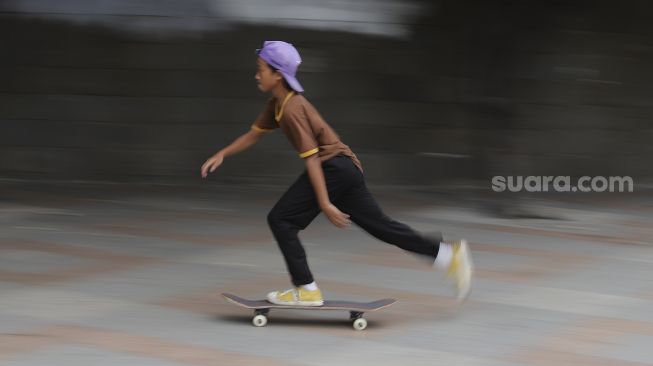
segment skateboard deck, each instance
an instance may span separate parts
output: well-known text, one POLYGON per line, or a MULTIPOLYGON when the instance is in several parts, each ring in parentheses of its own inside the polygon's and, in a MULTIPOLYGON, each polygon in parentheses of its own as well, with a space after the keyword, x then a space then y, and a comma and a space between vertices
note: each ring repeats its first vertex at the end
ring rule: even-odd
POLYGON ((267 324, 267 316, 271 308, 272 309, 315 310, 345 310, 350 312, 350 319, 353 323, 354 330, 364 330, 367 326, 367 321, 363 316, 364 312, 374 311, 382 309, 395 303, 396 299, 384 299, 368 302, 360 302, 336 300, 325 300, 323 306, 306 306, 284 305, 279 305, 271 303, 266 300, 253 300, 242 298, 232 294, 222 292, 222 296, 229 302, 241 307, 254 310, 254 317, 252 321, 254 326, 261 327, 267 324))

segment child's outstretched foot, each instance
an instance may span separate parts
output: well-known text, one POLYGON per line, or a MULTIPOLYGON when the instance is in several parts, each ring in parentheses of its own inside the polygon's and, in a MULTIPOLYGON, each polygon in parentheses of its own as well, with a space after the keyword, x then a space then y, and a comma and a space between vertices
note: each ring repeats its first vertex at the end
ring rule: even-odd
POLYGON ((471 284, 473 273, 473 265, 469 248, 467 241, 463 239, 449 243, 441 243, 439 252, 434 265, 435 267, 446 271, 446 277, 455 285, 457 292, 457 299, 461 302, 467 299, 471 289, 471 284))
POLYGON ((452 245, 453 255, 447 273, 447 277, 451 279, 455 284, 457 289, 457 299, 461 302, 467 299, 471 289, 471 283, 473 272, 473 265, 469 248, 466 240, 462 239, 454 242, 452 245))
POLYGON ((297 287, 284 291, 276 291, 268 293, 267 300, 273 304, 282 305, 309 306, 322 306, 324 302, 321 292, 318 287, 314 290, 308 290, 301 287, 297 287))

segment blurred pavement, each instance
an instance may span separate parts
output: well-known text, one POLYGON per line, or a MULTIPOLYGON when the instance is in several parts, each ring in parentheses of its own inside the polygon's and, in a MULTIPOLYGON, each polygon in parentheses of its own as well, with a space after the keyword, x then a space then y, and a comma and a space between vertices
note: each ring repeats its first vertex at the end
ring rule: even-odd
POLYGON ((350 327, 347 312, 272 311, 266 328, 252 327, 250 312, 226 303, 219 293, 232 292, 250 298, 263 297, 267 291, 288 288, 289 282, 281 255, 266 224, 266 215, 283 190, 273 186, 226 187, 208 182, 203 186, 78 183, 39 183, 6 179, 0 183, 0 365, 449 365, 653 365, 653 252, 652 248, 653 200, 633 194, 555 197, 530 208, 559 218, 555 220, 489 218, 479 212, 473 202, 459 200, 449 192, 428 192, 402 187, 370 187, 387 214, 424 232, 442 230, 447 238, 469 238, 478 272, 471 298, 461 309, 456 306, 440 274, 399 249, 376 240, 355 226, 342 231, 332 226, 322 215, 301 234, 317 281, 328 299, 370 300, 385 297, 398 298, 397 305, 368 315, 369 327, 360 333, 350 327))

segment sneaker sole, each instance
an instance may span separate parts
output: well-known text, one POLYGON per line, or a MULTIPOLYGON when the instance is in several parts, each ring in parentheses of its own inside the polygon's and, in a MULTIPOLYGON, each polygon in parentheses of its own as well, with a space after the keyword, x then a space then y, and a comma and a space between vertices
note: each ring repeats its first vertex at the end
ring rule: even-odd
POLYGON ((303 302, 300 301, 298 304, 298 305, 303 306, 321 306, 325 303, 323 301, 319 301, 303 302))

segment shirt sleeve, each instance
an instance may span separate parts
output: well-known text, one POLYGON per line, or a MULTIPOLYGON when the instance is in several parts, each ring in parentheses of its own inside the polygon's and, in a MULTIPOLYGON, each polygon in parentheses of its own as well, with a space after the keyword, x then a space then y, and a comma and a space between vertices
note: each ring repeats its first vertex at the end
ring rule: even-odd
POLYGON ((263 111, 261 111, 257 118, 251 126, 251 130, 263 133, 269 133, 280 126, 275 122, 274 117, 274 100, 272 97, 267 103, 263 111))
POLYGON ((290 141, 297 151, 300 158, 306 158, 319 152, 318 143, 311 128, 310 123, 303 108, 295 108, 284 112, 288 114, 284 121, 283 126, 287 133, 290 141))

